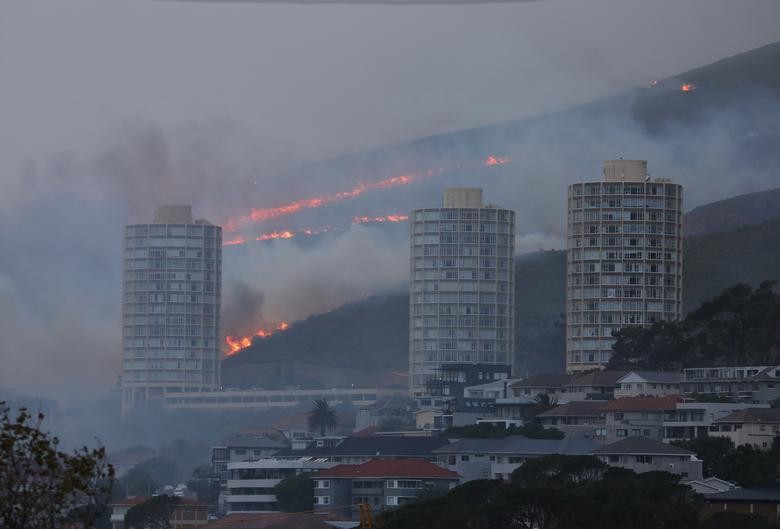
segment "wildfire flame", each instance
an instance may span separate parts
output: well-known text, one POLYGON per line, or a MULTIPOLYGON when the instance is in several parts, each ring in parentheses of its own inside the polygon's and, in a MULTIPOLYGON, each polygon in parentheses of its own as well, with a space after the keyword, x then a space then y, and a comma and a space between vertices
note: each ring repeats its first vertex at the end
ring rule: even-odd
POLYGON ((488 166, 503 165, 511 162, 511 159, 507 157, 498 157, 490 155, 483 161, 484 165, 488 166))
POLYGON ((695 85, 690 83, 686 83, 686 84, 681 85, 680 90, 684 92, 691 92, 696 90, 696 86, 695 85))
POLYGON ((246 243, 246 239, 243 236, 239 236, 232 239, 223 242, 223 246, 227 246, 238 245, 246 243))
POLYGON ((262 241, 280 239, 289 239, 294 237, 295 233, 286 229, 285 231, 276 231, 269 233, 263 234, 255 238, 256 241, 262 241))
MULTIPOLYGON (((248 215, 241 217, 226 220, 223 224, 223 230, 227 232, 234 231, 243 223, 251 221, 266 221, 293 214, 306 209, 312 209, 358 197, 371 190, 377 190, 409 185, 418 181, 438 175, 449 170, 460 168, 460 165, 448 168, 438 168, 425 171, 398 175, 377 181, 365 181, 359 182, 351 189, 327 195, 294 201, 283 205, 269 208, 262 208, 252 209, 248 215)), ((489 155, 481 164, 487 166, 503 165, 511 162, 510 158, 489 155)))
POLYGON ((368 216, 355 216, 352 221, 354 225, 355 224, 382 223, 388 222, 392 223, 403 222, 408 220, 408 215, 398 214, 392 214, 394 215, 380 216, 376 216, 372 217, 368 216))
POLYGON ((283 321, 270 329, 260 329, 252 336, 236 337, 226 336, 225 341, 228 347, 226 352, 226 356, 231 356, 251 346, 253 337, 266 338, 278 332, 285 331, 290 327, 288 322, 283 321))

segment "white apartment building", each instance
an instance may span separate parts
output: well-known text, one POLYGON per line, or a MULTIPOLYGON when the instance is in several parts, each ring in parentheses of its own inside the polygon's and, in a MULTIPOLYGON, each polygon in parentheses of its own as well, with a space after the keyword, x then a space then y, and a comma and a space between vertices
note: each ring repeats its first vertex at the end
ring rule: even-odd
POLYGON ((228 463, 227 493, 220 498, 220 503, 224 503, 224 509, 227 514, 238 513, 275 512, 280 510, 273 488, 284 479, 302 473, 309 473, 324 469, 331 468, 339 463, 323 458, 301 457, 303 458, 289 460, 272 458, 228 463))
POLYGON ((193 220, 190 206, 164 206, 157 209, 152 223, 127 225, 124 234, 123 300, 123 333, 122 412, 151 401, 161 401, 165 392, 195 392, 216 390, 220 384, 219 322, 221 298, 222 229, 204 220, 193 220))
POLYGON ((568 193, 567 254, 567 325, 566 368, 568 373, 604 367, 610 359, 614 340, 612 333, 628 325, 650 325, 658 321, 680 320, 682 304, 682 186, 660 178, 650 179, 645 160, 621 160, 604 161, 603 180, 569 185, 568 193))
POLYGON ((513 211, 496 206, 483 204, 481 189, 446 189, 442 207, 415 210, 411 213, 410 328, 409 372, 411 397, 424 395, 426 380, 432 378, 443 363, 471 363, 511 365, 513 360, 514 338, 514 259, 515 215, 513 211))

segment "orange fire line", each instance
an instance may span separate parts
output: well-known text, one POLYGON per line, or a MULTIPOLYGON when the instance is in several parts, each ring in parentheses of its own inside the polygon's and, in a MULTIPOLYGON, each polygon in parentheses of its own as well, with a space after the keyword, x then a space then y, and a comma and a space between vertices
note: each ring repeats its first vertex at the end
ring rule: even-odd
MULTIPOLYGON (((328 195, 299 200, 275 207, 252 209, 249 214, 242 217, 230 219, 223 223, 223 230, 227 232, 237 230, 239 225, 251 221, 265 221, 296 213, 303 210, 312 209, 358 197, 370 190, 386 189, 410 184, 446 172, 444 167, 421 172, 399 175, 373 182, 360 182, 352 189, 328 195)), ((487 166, 501 165, 512 162, 510 158, 489 155, 481 164, 487 166)), ((455 166, 448 170, 460 168, 460 166, 455 166)))

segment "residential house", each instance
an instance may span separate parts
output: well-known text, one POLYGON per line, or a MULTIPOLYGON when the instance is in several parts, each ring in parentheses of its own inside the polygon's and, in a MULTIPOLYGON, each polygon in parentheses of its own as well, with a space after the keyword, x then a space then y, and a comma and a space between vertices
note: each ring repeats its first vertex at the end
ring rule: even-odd
MULTIPOLYGON (((180 498, 174 511, 171 515, 169 521, 171 529, 192 529, 197 527, 201 527, 208 523, 208 504, 185 498, 180 498)), ((133 507, 142 504, 150 498, 144 497, 133 497, 110 503, 109 506, 111 509, 110 521, 112 529, 125 529, 124 518, 128 511, 133 507)))
POLYGON ((378 512, 411 503, 423 492, 434 490, 446 491, 458 485, 461 477, 455 472, 426 461, 402 459, 394 460, 373 460, 360 464, 342 464, 319 472, 313 476, 314 486, 315 511, 341 515, 351 518, 357 518, 359 504, 368 504, 374 512, 378 512))
POLYGON ((664 437, 663 421, 666 413, 676 410, 676 406, 683 398, 674 394, 663 397, 628 397, 612 400, 602 405, 600 409, 606 419, 603 428, 596 428, 595 436, 603 438, 607 443, 630 437, 644 437, 661 441, 664 437))
POLYGON ((278 459, 294 459, 306 458, 322 460, 335 463, 362 463, 374 459, 409 459, 434 460, 432 450, 448 443, 447 439, 443 437, 417 436, 412 437, 394 436, 363 436, 334 439, 330 442, 311 445, 302 450, 288 449, 277 452, 273 458, 278 459))
POLYGON ((601 441, 606 440, 605 436, 596 436, 596 429, 604 429, 605 421, 601 408, 604 402, 596 400, 587 400, 585 401, 572 401, 538 414, 535 418, 546 428, 556 428, 562 431, 568 436, 589 438, 601 441))
POLYGON ((226 492, 219 501, 224 504, 223 509, 227 514, 237 513, 275 512, 280 510, 273 488, 284 479, 303 473, 310 473, 337 465, 325 458, 301 457, 297 459, 282 459, 274 458, 228 463, 228 478, 226 484, 226 492))
POLYGON ((560 403, 573 401, 592 400, 598 400, 602 401, 612 399, 616 388, 619 386, 618 381, 626 375, 625 371, 596 370, 580 375, 576 375, 568 382, 564 384, 563 393, 559 399, 560 403))
POLYGON ((730 414, 715 421, 710 428, 710 436, 726 437, 732 440, 735 446, 749 445, 762 450, 772 449, 774 441, 780 434, 780 409, 764 408, 748 408, 730 414))
POLYGON ((227 466, 229 462, 245 461, 270 457, 279 450, 287 448, 286 444, 278 440, 262 435, 257 435, 246 433, 240 433, 225 440, 221 446, 212 447, 211 465, 213 474, 220 482, 224 486, 227 479, 227 466))
POLYGON ((417 398, 418 408, 438 408, 447 399, 465 396, 465 388, 494 381, 509 380, 511 376, 511 366, 498 364, 464 363, 444 363, 439 366, 435 375, 425 382, 425 395, 417 398))
POLYGON ((360 408, 356 411, 355 431, 363 430, 367 428, 380 427, 388 421, 400 422, 402 424, 408 424, 413 422, 414 401, 408 397, 394 396, 381 398, 374 403, 360 408))
POLYGON ((652 396, 661 397, 669 395, 676 395, 680 394, 680 382, 682 376, 680 372, 656 371, 633 371, 628 373, 617 381, 618 386, 614 393, 615 398, 642 396, 652 396))
POLYGON ((714 494, 738 488, 735 484, 715 477, 710 477, 699 480, 684 481, 683 483, 689 486, 697 493, 704 495, 714 494))
POLYGON ((654 471, 664 471, 679 475, 686 480, 702 480, 702 461, 696 457, 694 453, 688 450, 656 440, 645 437, 630 437, 598 448, 591 453, 596 456, 602 461, 610 465, 629 469, 638 473, 654 471))
POLYGON ((678 402, 675 409, 664 412, 663 426, 664 432, 663 437, 666 442, 677 440, 689 440, 708 436, 711 427, 715 421, 737 411, 752 407, 759 407, 768 408, 767 404, 735 403, 709 402, 678 402))
POLYGON ((460 474, 464 481, 479 479, 508 479, 512 472, 528 459, 552 454, 573 455, 583 455, 589 453, 600 445, 588 439, 569 437, 562 439, 531 439, 517 434, 498 439, 468 438, 461 439, 433 450, 437 464, 460 474))
POLYGON ((514 383, 510 386, 514 396, 520 396, 536 398, 540 395, 547 395, 551 400, 560 401, 564 391, 564 386, 572 379, 572 375, 562 374, 537 374, 514 383))
POLYGON ((769 404, 780 397, 780 366, 739 366, 731 367, 685 368, 682 373, 681 390, 685 395, 711 395, 730 398, 736 401, 760 404, 769 404))
POLYGON ((355 528, 359 526, 359 522, 344 523, 343 517, 334 517, 318 513, 234 513, 205 525, 200 529, 332 529, 336 528, 340 529, 355 528))
POLYGON ((780 522, 780 484, 774 483, 763 487, 738 488, 718 493, 705 495, 704 513, 709 514, 726 511, 764 515, 772 523, 780 522))

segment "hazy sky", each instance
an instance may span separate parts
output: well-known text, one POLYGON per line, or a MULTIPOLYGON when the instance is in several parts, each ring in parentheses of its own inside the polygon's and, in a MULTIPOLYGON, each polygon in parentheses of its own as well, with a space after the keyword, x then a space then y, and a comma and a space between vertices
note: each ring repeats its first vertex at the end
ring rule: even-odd
MULTIPOLYGON (((555 110, 626 89, 780 39, 780 4, 775 0, 564 0, 477 6, 398 7, 325 5, 318 6, 186 3, 133 0, 0 0, 0 362, 0 385, 43 394, 72 397, 109 388, 119 367, 121 225, 146 221, 159 200, 194 202, 197 215, 221 221, 240 209, 342 188, 315 174, 295 182, 283 181, 283 169, 338 154, 425 135, 555 110)), ((331 290, 322 296, 339 303, 363 294, 370 284, 391 285, 406 278, 405 257, 357 228, 312 254, 301 255, 299 249, 266 249, 224 274, 251 281, 252 270, 278 270, 291 261, 298 276, 311 280, 306 261, 334 273, 317 278, 331 290), (366 258, 345 269, 339 257, 357 251, 366 258), (357 271, 371 270, 358 281, 357 271)), ((556 238, 555 227, 535 226, 520 235, 556 238)), ((268 308, 281 314, 307 315, 300 308, 268 308)), ((266 295, 266 303, 282 304, 283 292, 266 295)))

